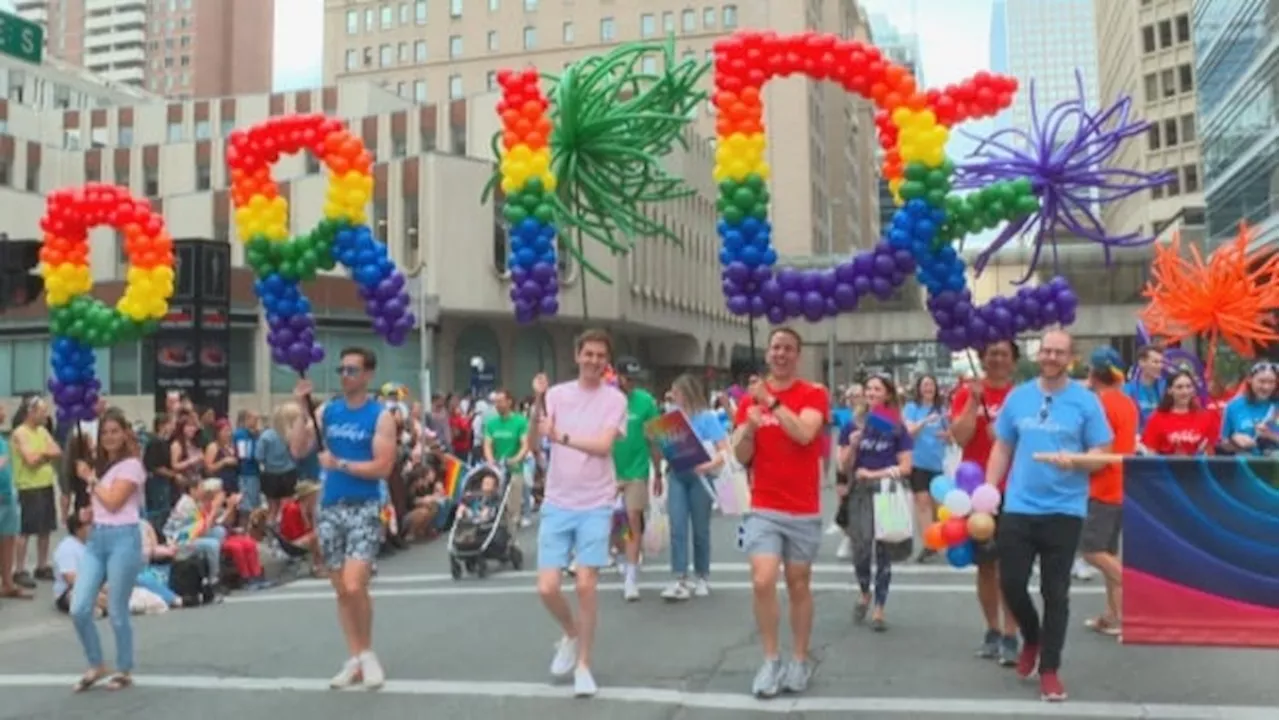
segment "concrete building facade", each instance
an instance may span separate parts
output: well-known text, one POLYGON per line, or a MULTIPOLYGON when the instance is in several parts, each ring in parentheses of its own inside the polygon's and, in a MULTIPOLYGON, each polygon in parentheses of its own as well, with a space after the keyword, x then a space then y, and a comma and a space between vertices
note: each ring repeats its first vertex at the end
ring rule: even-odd
POLYGON ((1195 52, 1191 29, 1192 0, 1094 0, 1100 96, 1105 103, 1123 96, 1131 97, 1137 116, 1151 123, 1146 139, 1125 143, 1113 158, 1113 167, 1172 174, 1169 183, 1103 206, 1103 222, 1111 234, 1122 235, 1134 232, 1160 234, 1172 219, 1188 212, 1194 222, 1204 210, 1203 176, 1197 113, 1198 84, 1194 72, 1195 52))
POLYGON ((268 92, 272 84, 275 0, 62 0, 15 0, 15 13, 46 28, 46 53, 111 81, 135 85, 176 99, 268 92))
MULTIPOLYGON (((264 408, 292 387, 292 374, 270 365, 263 320, 232 218, 224 153, 230 131, 288 112, 320 112, 344 118, 376 156, 375 191, 369 214, 372 225, 396 261, 414 277, 414 289, 439 302, 439 321, 428 333, 434 388, 448 392, 468 387, 470 358, 482 357, 501 383, 524 395, 533 374, 543 369, 562 379, 572 372, 571 338, 586 324, 606 326, 615 334, 618 352, 638 356, 662 380, 679 371, 726 369, 747 343, 746 324, 725 312, 719 283, 711 148, 695 142, 690 153, 670 156, 673 170, 690 179, 697 195, 654 209, 683 238, 683 247, 647 241, 625 258, 589 246, 587 255, 614 280, 612 286, 593 280, 587 284, 587 321, 583 321, 582 276, 571 263, 562 286, 562 315, 559 321, 518 328, 511 319, 505 274, 506 236, 493 203, 480 203, 481 191, 493 171, 489 159, 468 156, 470 149, 486 155, 497 120, 492 110, 497 95, 488 94, 437 105, 419 105, 369 83, 353 82, 309 91, 115 107, 42 111, 0 99, 0 166, 9 170, 0 180, 0 230, 17 239, 36 236, 47 192, 94 179, 126 186, 161 209, 174 238, 212 238, 232 245, 232 408, 264 408), (71 137, 94 137, 97 147, 72 148, 71 137)), ((49 373, 47 321, 42 301, 0 317, 0 398, 42 388, 49 373)), ((374 339, 353 283, 341 274, 321 276, 305 289, 316 310, 320 341, 330 349, 374 339)), ((97 369, 111 400, 142 419, 150 415, 152 379, 148 341, 100 350, 97 369)), ((319 222, 327 178, 312 158, 284 157, 275 168, 296 229, 304 230, 319 222)), ((125 265, 116 233, 100 228, 90 237, 95 296, 112 303, 120 296, 125 265)), ((424 361, 416 335, 400 348, 379 347, 381 378, 416 386, 424 361)), ((331 372, 315 372, 322 393, 337 381, 331 372)))

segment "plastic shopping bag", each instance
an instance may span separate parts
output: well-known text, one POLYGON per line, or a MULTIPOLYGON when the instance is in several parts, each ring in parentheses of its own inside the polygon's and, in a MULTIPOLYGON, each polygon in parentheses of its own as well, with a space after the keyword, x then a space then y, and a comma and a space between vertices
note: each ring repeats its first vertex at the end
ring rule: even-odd
POLYGON ((648 521, 645 526, 642 541, 642 548, 646 557, 655 557, 661 554, 667 543, 669 532, 669 523, 664 502, 656 500, 651 506, 648 521))
POLYGON ((905 484, 898 479, 887 479, 881 480, 879 492, 874 495, 874 509, 875 539, 887 543, 898 543, 912 540, 914 536, 913 518, 911 498, 905 484))
POLYGON ((716 494, 715 501, 722 514, 728 516, 739 516, 749 511, 751 498, 746 469, 732 458, 726 458, 724 467, 716 481, 715 486, 716 494))

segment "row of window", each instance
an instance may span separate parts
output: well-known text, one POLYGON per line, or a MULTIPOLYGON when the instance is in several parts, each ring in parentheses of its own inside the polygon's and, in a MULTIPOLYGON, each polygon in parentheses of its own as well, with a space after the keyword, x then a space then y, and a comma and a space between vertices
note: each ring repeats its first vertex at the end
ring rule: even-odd
POLYGON ((1151 188, 1151 198, 1160 199, 1166 197, 1175 197, 1182 194, 1193 194, 1201 191, 1200 171, 1197 164, 1189 164, 1172 170, 1173 175, 1167 185, 1159 185, 1151 188))
POLYGON ((1189 144, 1196 141, 1196 119, 1193 113, 1183 114, 1180 118, 1169 118, 1162 121, 1155 121, 1148 127, 1148 150, 1153 151, 1171 148, 1181 144, 1189 144), (1163 129, 1163 144, 1161 139, 1163 129))
MULTIPOLYGON (((428 6, 426 0, 417 0, 411 9, 409 2, 401 2, 397 9, 386 3, 376 10, 368 7, 363 12, 363 30, 368 33, 377 30, 388 30, 408 24, 425 25, 428 19, 428 6)), ((694 9, 687 9, 681 12, 680 30, 684 32, 695 32, 699 29, 698 14, 694 9)), ((647 38, 657 35, 658 19, 654 13, 642 13, 641 18, 641 37, 647 38)), ((721 26, 725 29, 735 29, 738 23, 737 5, 725 5, 721 11, 721 26)), ((346 33, 354 36, 362 31, 361 11, 353 9, 346 12, 346 33)), ((600 21, 600 42, 613 42, 615 38, 615 22, 611 16, 600 21)), ((703 7, 701 25, 703 30, 715 29, 717 21, 717 12, 715 7, 703 7)), ((663 33, 674 33, 676 29, 675 12, 662 12, 661 22, 663 33)), ((463 0, 450 0, 450 18, 461 19, 463 12, 463 0)), ((563 41, 567 43, 573 42, 573 22, 565 22, 562 33, 563 41)), ((537 10, 537 0, 525 0, 525 12, 532 12, 537 10)), ((488 10, 491 14, 500 8, 500 0, 488 0, 488 10)), ((490 32, 490 52, 497 49, 492 41, 497 32, 490 32)), ((532 49, 527 43, 524 49, 532 49)), ((451 52, 451 57, 459 56, 451 52)))
POLYGON ((1151 25, 1147 25, 1142 28, 1142 44, 1144 53, 1152 53, 1157 51, 1157 39, 1159 49, 1166 49, 1178 44, 1190 43, 1191 39, 1191 30, 1189 16, 1181 13, 1171 20, 1167 19, 1151 25))
POLYGON ((1194 93, 1195 87, 1193 67, 1190 63, 1184 63, 1175 68, 1166 68, 1157 73, 1149 73, 1144 78, 1144 95, 1146 102, 1151 103, 1175 97, 1179 93, 1194 93))

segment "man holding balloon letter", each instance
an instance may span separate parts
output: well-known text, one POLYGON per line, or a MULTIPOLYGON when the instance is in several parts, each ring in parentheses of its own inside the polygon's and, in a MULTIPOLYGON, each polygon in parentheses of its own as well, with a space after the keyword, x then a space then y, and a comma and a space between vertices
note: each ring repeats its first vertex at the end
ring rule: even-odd
POLYGON ((1038 354, 1040 376, 1013 389, 995 423, 996 440, 986 470, 986 484, 997 486, 1009 471, 997 543, 1001 584, 1007 606, 1017 620, 1024 643, 1016 665, 1019 678, 1026 679, 1039 670, 1041 699, 1062 702, 1068 696, 1058 674, 1067 626, 1071 571, 1088 506, 1089 474, 1105 466, 1107 461, 1080 457, 1107 452, 1114 436, 1096 395, 1066 374, 1073 352, 1073 340, 1065 331, 1053 330, 1043 336, 1038 354), (1040 560, 1040 584, 1044 610, 1043 624, 1027 589, 1036 558, 1040 560))

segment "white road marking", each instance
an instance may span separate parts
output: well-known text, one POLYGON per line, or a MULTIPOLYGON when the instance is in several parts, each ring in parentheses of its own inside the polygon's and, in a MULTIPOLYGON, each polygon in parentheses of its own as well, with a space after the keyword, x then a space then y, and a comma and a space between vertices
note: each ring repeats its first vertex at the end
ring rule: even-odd
MULTIPOLYGON (((370 590, 373 598, 523 595, 533 594, 535 590, 533 583, 515 584, 492 584, 488 581, 470 580, 453 586, 418 588, 384 588, 375 586, 370 590)), ((309 592, 269 592, 229 596, 225 599, 224 604, 291 602, 302 600, 333 600, 332 590, 320 590, 309 592)), ((946 584, 914 584, 898 583, 891 588, 892 594, 954 594, 973 595, 974 589, 968 585, 946 584)), ((854 591, 855 585, 851 582, 812 582, 811 589, 817 591, 854 591)), ((751 582, 712 582, 712 593, 727 591, 749 591, 752 587, 751 582)), ((1100 595, 1105 592, 1103 587, 1072 587, 1072 595, 1100 595)), ((598 585, 599 592, 621 592, 623 584, 603 582, 598 585)), ((657 591, 666 587, 666 582, 639 583, 640 588, 657 591)), ((566 581, 566 590, 572 590, 572 584, 566 581)), ((1031 587, 1031 593, 1039 593, 1039 588, 1031 587)), ((784 587, 780 581, 779 590, 784 587)))
MULTIPOLYGON (((1112 702, 1074 702, 1053 704, 1027 700, 964 698, 904 698, 789 696, 763 702, 744 694, 685 692, 662 688, 632 687, 602 688, 592 703, 635 703, 721 711, 748 711, 773 714, 802 713, 844 714, 851 713, 1031 717, 1187 720, 1275 720, 1276 708, 1261 706, 1224 706, 1112 702)), ((414 680, 388 680, 379 694, 445 697, 475 697, 551 701, 572 699, 572 687, 536 683, 414 680)), ((164 676, 136 675, 136 693, 156 688, 221 692, 292 692, 318 694, 331 692, 326 680, 301 678, 242 678, 176 675, 164 676)), ((53 688, 64 694, 77 679, 72 675, 0 675, 0 688, 53 688)))
MULTIPOLYGON (((896 576, 930 576, 963 578, 974 576, 974 567, 959 569, 939 566, 895 565, 892 572, 896 576)), ((450 573, 401 574, 380 574, 373 581, 373 585, 388 584, 407 584, 452 581, 450 573)), ((819 564, 812 567, 814 575, 831 574, 852 575, 852 564, 819 564)), ((749 573, 749 565, 745 563, 711 563, 712 573, 749 573)), ((290 582, 286 588, 328 587, 330 583, 324 579, 305 578, 290 582)), ((536 578, 536 571, 524 570, 520 571, 496 570, 494 578, 536 578)), ((668 569, 665 563, 642 567, 642 572, 666 574, 668 569)))

